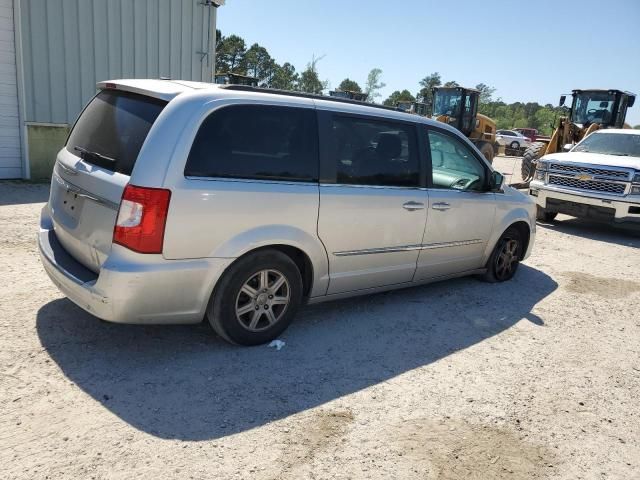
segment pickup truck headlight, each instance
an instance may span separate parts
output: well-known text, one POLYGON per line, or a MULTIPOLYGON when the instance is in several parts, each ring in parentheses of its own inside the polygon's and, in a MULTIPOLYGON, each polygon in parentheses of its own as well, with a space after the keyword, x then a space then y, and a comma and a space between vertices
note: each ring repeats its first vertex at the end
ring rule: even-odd
POLYGON ((636 172, 632 181, 633 183, 640 184, 640 172, 636 172))
POLYGON ((539 161, 536 166, 536 170, 534 175, 534 179, 544 181, 545 179, 546 173, 548 169, 548 162, 540 161, 539 161))

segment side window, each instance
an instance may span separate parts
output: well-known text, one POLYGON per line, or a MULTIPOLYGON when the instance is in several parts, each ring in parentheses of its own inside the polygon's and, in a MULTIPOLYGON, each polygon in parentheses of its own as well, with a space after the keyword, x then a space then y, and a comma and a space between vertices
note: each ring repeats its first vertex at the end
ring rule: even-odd
POLYGON ((409 124, 350 117, 334 116, 331 123, 329 149, 331 160, 337 167, 337 182, 342 184, 386 186, 415 187, 419 186, 419 164, 415 128, 409 124))
POLYGON ((473 154, 469 148, 457 139, 452 136, 434 131, 428 131, 431 155, 433 187, 437 188, 483 191, 486 177, 485 169, 481 163, 473 154))
POLYGON ((317 142, 316 116, 314 110, 301 108, 255 105, 235 105, 216 110, 203 122, 196 136, 185 167, 185 176, 220 177, 296 181, 317 181, 319 165, 317 142))

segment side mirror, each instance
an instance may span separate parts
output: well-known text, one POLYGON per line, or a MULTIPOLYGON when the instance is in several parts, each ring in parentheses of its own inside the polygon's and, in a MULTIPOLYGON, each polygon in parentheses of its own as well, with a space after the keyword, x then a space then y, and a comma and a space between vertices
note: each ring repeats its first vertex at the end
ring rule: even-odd
POLYGON ((562 95, 560 98, 559 102, 559 106, 564 106, 566 99, 566 95, 562 95))
POLYGON ((572 144, 565 144, 563 147, 563 152, 567 152, 571 150, 572 149, 574 145, 572 144))
POLYGON ((504 182, 504 176, 500 173, 496 171, 492 171, 490 176, 489 179, 489 186, 491 191, 494 191, 501 190, 504 182))
POLYGON ((635 96, 629 96, 628 98, 628 102, 627 104, 628 108, 634 107, 633 106, 635 102, 635 96))

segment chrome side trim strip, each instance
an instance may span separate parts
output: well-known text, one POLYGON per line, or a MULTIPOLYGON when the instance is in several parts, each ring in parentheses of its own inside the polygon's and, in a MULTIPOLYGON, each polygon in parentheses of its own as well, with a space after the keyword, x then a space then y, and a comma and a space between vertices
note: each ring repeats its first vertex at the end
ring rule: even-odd
POLYGON ((422 247, 422 245, 404 245, 406 246, 390 247, 385 247, 368 249, 347 251, 334 252, 333 254, 336 256, 348 256, 365 255, 382 253, 386 253, 399 252, 420 250, 422 247))
POLYGON ((422 245, 422 250, 434 249, 450 247, 459 246, 463 246, 477 244, 482 243, 482 239, 471 239, 473 240, 468 240, 449 242, 436 243, 430 244, 422 245))
POLYGON ((473 240, 468 240, 449 242, 435 243, 429 244, 409 245, 394 247, 385 247, 357 250, 333 252, 333 255, 338 256, 352 256, 385 253, 401 252, 421 250, 425 250, 443 248, 478 244, 484 242, 480 239, 471 239, 473 240))

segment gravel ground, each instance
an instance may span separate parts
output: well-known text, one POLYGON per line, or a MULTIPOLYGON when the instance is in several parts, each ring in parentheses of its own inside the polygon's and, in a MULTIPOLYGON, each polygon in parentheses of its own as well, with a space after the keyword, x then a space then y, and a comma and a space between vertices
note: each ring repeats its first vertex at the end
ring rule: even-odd
MULTIPOLYGON (((114 325, 99 321, 63 298, 45 275, 38 258, 34 240, 39 212, 47 196, 47 186, 0 182, 0 412, 0 479, 106 478, 409 479, 640 479, 640 234, 562 217, 553 225, 539 225, 536 248, 512 282, 495 285, 464 279, 305 308, 285 335, 286 346, 280 351, 268 347, 234 348, 212 335, 206 325, 149 327, 114 325)), ((501 158, 495 162, 505 174, 519 169, 517 159, 501 158)))

